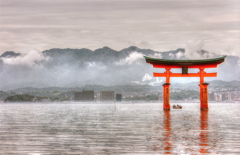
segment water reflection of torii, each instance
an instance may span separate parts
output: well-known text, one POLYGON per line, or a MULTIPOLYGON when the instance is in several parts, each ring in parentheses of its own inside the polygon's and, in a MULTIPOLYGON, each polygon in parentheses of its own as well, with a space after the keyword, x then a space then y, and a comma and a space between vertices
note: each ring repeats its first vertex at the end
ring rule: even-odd
POLYGON ((163 73, 153 73, 154 78, 155 77, 166 77, 166 82, 163 86, 163 109, 166 110, 170 110, 169 95, 170 97, 170 77, 200 77, 200 85, 199 83, 200 89, 200 109, 203 110, 208 110, 208 91, 207 86, 208 88, 208 83, 204 83, 204 77, 216 77, 218 73, 207 73, 203 70, 206 68, 216 68, 218 64, 222 63, 224 60, 226 56, 225 56, 218 58, 211 59, 195 60, 175 60, 159 59, 147 57, 145 55, 146 62, 152 64, 154 68, 165 68, 166 71, 163 73), (188 73, 188 68, 199 68, 200 71, 197 73, 188 73), (182 73, 172 73, 170 70, 173 68, 182 68, 182 73))
MULTIPOLYGON (((208 129, 208 111, 201 111, 200 114, 200 126, 199 143, 200 148, 199 151, 201 153, 208 153, 209 140, 208 129)), ((171 116, 170 111, 164 111, 164 123, 163 121, 164 127, 163 126, 164 130, 163 136, 164 136, 163 148, 160 148, 154 147, 154 150, 157 151, 160 149, 162 149, 164 150, 164 154, 171 154, 173 146, 171 138, 172 133, 171 124, 171 116)))
POLYGON ((171 137, 170 139, 171 135, 171 118, 170 113, 169 111, 165 111, 164 114, 164 134, 165 138, 164 145, 165 154, 167 154, 171 153, 172 144, 171 143, 171 137))
POLYGON ((164 152, 164 154, 171 154, 172 149, 171 136, 172 132, 171 134, 171 118, 170 111, 164 111, 164 116, 163 125, 164 123, 163 130, 164 128, 163 133, 163 139, 160 141, 163 141, 163 145, 155 145, 153 146, 153 150, 156 151, 163 150, 164 152))
POLYGON ((208 111, 201 111, 200 118, 200 131, 201 129, 200 136, 200 145, 201 147, 199 151, 201 153, 208 153, 208 149, 207 149, 209 141, 208 143, 208 139, 209 134, 208 129, 208 111))

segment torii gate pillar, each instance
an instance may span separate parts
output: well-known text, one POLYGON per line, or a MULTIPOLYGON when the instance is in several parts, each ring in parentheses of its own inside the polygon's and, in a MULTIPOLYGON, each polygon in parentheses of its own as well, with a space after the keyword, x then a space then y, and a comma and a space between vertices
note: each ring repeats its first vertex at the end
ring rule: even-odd
POLYGON ((200 87, 200 109, 203 110, 207 111, 208 109, 208 85, 210 84, 206 83, 201 84, 199 85, 200 87))
POLYGON ((166 110, 170 110, 170 104, 169 100, 170 94, 170 83, 166 83, 164 84, 163 85, 163 109, 166 110))

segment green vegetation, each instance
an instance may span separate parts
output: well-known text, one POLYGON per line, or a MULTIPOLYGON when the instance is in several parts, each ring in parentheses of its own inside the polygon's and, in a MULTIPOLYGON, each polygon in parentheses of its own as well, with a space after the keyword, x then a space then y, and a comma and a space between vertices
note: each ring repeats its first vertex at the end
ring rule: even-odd
POLYGON ((32 102, 34 100, 34 96, 28 95, 26 94, 22 95, 18 94, 16 95, 7 97, 5 100, 5 102, 32 102))
POLYGON ((66 96, 64 96, 60 98, 54 96, 48 97, 34 96, 26 94, 18 94, 16 95, 10 96, 5 99, 4 102, 37 102, 46 100, 53 101, 64 101, 69 100, 71 99, 66 96))
MULTIPOLYGON (((179 91, 171 92, 170 95, 170 99, 173 100, 182 100, 191 99, 189 100, 195 99, 199 99, 199 92, 195 90, 177 90, 179 91)), ((136 100, 153 101, 157 101, 159 97, 159 95, 153 94, 149 94, 151 95, 141 96, 136 96, 125 98, 128 100, 136 100)))
POLYGON ((125 99, 130 100, 139 100, 150 101, 154 101, 158 100, 158 95, 148 95, 144 96, 135 96, 127 98, 125 99))
POLYGON ((0 98, 5 99, 9 96, 15 95, 16 94, 12 92, 8 93, 3 91, 0 91, 0 98))
POLYGON ((199 92, 195 90, 182 90, 175 92, 171 92, 170 99, 174 100, 178 100, 191 99, 199 99, 199 92))

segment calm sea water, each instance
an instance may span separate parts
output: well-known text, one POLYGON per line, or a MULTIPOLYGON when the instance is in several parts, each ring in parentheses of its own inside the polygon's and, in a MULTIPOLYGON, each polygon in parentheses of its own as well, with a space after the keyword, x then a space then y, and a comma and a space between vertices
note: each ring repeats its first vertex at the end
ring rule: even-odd
POLYGON ((115 154, 199 154, 203 153, 212 154, 240 154, 240 104, 234 103, 209 103, 209 112, 201 112, 199 109, 199 103, 188 103, 182 104, 184 109, 173 109, 169 112, 162 111, 162 104, 144 103, 139 104, 121 103, 114 104, 114 103, 99 104, 93 103, 53 103, 45 104, 41 103, 23 104, 7 104, 0 104, 0 154, 34 155, 57 154, 115 154))

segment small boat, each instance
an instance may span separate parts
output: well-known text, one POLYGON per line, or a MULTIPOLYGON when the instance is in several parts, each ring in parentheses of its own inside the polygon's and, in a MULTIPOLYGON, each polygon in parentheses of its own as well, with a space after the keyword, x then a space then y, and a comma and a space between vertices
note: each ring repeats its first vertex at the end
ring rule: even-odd
POLYGON ((182 106, 180 105, 173 105, 173 109, 182 109, 182 106))

